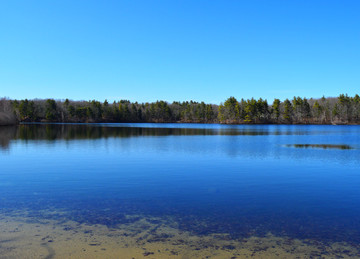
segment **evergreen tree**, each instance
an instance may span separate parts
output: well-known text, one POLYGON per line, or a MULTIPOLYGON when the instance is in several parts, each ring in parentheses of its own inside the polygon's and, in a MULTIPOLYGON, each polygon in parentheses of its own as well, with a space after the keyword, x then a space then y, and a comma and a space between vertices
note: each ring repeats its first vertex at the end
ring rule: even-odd
POLYGON ((281 101, 280 100, 275 98, 272 106, 276 121, 278 121, 280 116, 280 105, 281 101))
POLYGON ((55 100, 51 99, 47 99, 46 104, 46 112, 45 119, 49 121, 56 121, 58 119, 57 116, 57 106, 55 100))
POLYGON ((288 122, 292 121, 292 107, 291 103, 287 98, 284 102, 284 112, 283 116, 286 121, 288 122))

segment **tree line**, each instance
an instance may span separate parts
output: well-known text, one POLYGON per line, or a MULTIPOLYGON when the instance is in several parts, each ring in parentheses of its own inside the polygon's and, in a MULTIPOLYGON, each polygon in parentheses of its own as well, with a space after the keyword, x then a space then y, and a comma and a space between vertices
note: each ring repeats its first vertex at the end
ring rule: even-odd
POLYGON ((243 123, 252 124, 360 124, 360 97, 356 94, 353 98, 345 94, 341 94, 336 98, 327 98, 323 97, 319 99, 310 99, 298 97, 293 97, 293 99, 286 99, 283 102, 276 98, 270 106, 266 100, 261 98, 257 100, 253 98, 246 100, 242 99, 239 101, 234 97, 229 98, 219 106, 218 113, 218 119, 220 123, 243 124, 243 123))
POLYGON ((50 122, 188 122, 209 123, 216 122, 217 112, 217 106, 209 104, 194 102, 174 102, 170 104, 164 101, 159 101, 151 103, 145 103, 131 102, 127 100, 114 101, 112 104, 107 101, 101 102, 95 100, 89 101, 71 101, 67 99, 63 101, 51 99, 43 100, 26 100, 11 100, 14 111, 19 121, 26 122, 39 122, 43 121, 50 122))
POLYGON ((238 100, 234 97, 230 97, 224 102, 218 105, 192 101, 170 103, 163 101, 148 103, 131 102, 127 100, 121 100, 110 103, 106 100, 101 102, 95 100, 83 101, 45 99, 23 100, 10 100, 4 98, 0 100, 0 112, 12 113, 20 122, 74 122, 78 123, 91 122, 172 122, 242 124, 360 124, 360 98, 357 94, 353 97, 341 93, 337 98, 332 97, 316 99, 311 99, 296 97, 282 101, 275 98, 270 105, 265 99, 244 99, 238 100))

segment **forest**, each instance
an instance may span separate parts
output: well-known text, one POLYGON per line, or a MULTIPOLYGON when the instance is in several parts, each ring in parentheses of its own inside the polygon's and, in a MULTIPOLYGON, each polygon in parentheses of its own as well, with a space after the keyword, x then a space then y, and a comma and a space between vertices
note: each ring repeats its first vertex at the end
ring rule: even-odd
POLYGON ((192 101, 169 103, 165 101, 159 101, 148 103, 131 102, 127 100, 121 100, 110 103, 106 100, 101 102, 95 100, 83 101, 45 99, 21 100, 13 100, 6 98, 0 99, 0 125, 11 124, 15 121, 20 122, 52 122, 83 123, 106 122, 112 123, 127 122, 173 123, 177 122, 188 123, 211 123, 234 124, 360 124, 360 98, 357 94, 353 97, 341 93, 338 97, 323 97, 318 99, 295 97, 283 101, 275 98, 271 104, 261 98, 257 100, 253 98, 239 100, 234 97, 230 97, 224 102, 218 105, 192 101))

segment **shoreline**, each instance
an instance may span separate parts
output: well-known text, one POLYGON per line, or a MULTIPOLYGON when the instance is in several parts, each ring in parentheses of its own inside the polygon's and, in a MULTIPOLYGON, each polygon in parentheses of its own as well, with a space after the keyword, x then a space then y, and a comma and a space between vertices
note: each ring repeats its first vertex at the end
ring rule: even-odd
POLYGON ((29 122, 21 121, 15 124, 10 124, 4 125, 0 123, 0 126, 5 126, 28 125, 35 125, 56 124, 79 125, 105 124, 160 124, 158 125, 165 124, 191 124, 214 125, 285 125, 292 126, 296 125, 313 126, 319 126, 323 125, 334 126, 359 126, 360 123, 223 123, 215 122, 211 123, 201 122, 183 122, 179 121, 175 122, 108 122, 104 121, 100 122, 59 122, 43 121, 29 122))

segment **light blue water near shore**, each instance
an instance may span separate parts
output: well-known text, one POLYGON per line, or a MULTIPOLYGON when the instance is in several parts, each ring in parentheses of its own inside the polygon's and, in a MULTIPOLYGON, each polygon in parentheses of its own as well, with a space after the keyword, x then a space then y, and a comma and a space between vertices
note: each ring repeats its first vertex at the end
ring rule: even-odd
POLYGON ((98 223, 113 226, 125 220, 124 215, 151 215, 163 217, 171 216, 177 221, 179 227, 197 234, 228 233, 235 238, 270 233, 299 238, 309 238, 324 241, 345 241, 355 244, 360 244, 360 152, 360 126, 331 126, 241 125, 237 126, 192 124, 110 124, 66 125, 62 124, 40 125, 32 124, 0 129, 0 198, 0 210, 8 212, 25 209, 35 214, 43 209, 67 211, 66 217, 79 222, 98 223), (334 148, 296 148, 295 144, 335 145, 334 148), (335 146, 347 145, 352 149, 340 149, 335 146))

